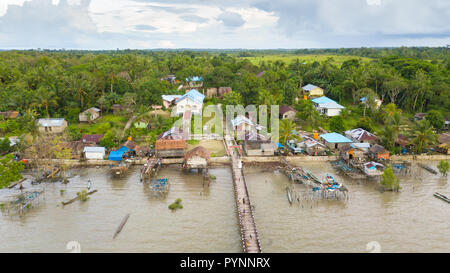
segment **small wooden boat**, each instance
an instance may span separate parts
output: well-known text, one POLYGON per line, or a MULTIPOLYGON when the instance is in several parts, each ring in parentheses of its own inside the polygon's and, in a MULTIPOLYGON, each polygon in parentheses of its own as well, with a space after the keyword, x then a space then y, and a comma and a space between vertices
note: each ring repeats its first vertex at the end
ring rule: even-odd
POLYGON ((437 198, 447 202, 448 203, 450 203, 450 198, 447 197, 441 194, 436 192, 437 193, 432 194, 437 198))
POLYGON ((420 163, 418 163, 419 166, 424 169, 428 171, 433 174, 437 175, 438 173, 437 171, 430 167, 424 164, 420 163))
POLYGON ((292 204, 293 200, 292 195, 292 193, 289 187, 286 187, 287 197, 290 204, 292 204))
POLYGON ((318 178, 313 174, 312 173, 311 171, 307 170, 305 170, 305 173, 313 180, 317 183, 320 184, 322 184, 321 180, 318 178))

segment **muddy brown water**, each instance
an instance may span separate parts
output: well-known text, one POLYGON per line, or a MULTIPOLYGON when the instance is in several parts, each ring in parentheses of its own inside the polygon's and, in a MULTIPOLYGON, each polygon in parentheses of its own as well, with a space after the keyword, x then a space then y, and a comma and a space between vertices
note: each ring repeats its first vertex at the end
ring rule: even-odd
MULTIPOLYGON (((196 173, 184 174, 176 168, 171 167, 160 170, 159 177, 168 177, 171 185, 167 198, 155 198, 148 187, 139 182, 139 168, 133 168, 125 178, 114 179, 109 176, 107 168, 89 168, 76 170, 77 175, 66 185, 59 183, 44 183, 38 186, 45 189, 45 197, 40 206, 32 209, 22 217, 11 217, 0 213, 0 252, 71 252, 66 248, 69 241, 77 241, 81 247, 81 252, 242 252, 230 167, 220 167, 210 170, 218 179, 208 187, 203 187, 202 177, 196 173), (89 178, 92 182, 92 189, 99 189, 89 200, 83 203, 79 201, 61 208, 60 202, 76 197, 76 192, 86 187, 89 178), (172 213, 167 206, 177 198, 181 198, 184 208, 172 213), (130 218, 117 238, 113 239, 114 231, 128 212, 130 218), (67 190, 61 197, 60 189, 67 190)), ((400 193, 379 193, 374 182, 352 180, 338 175, 329 162, 303 164, 321 179, 328 172, 350 189, 348 202, 332 201, 301 202, 288 205, 285 188, 291 183, 284 174, 271 168, 245 167, 245 174, 259 232, 263 252, 369 252, 368 246, 379 246, 381 252, 450 252, 450 205, 432 196, 435 191, 450 196, 449 180, 414 166, 411 175, 400 176, 402 189, 400 193)), ((6 196, 19 190, 0 190, 0 200, 6 196)), ((438 162, 426 162, 435 168, 438 162)), ((296 190, 303 190, 301 185, 296 185, 296 190)))
MULTIPOLYGON (((298 202, 291 205, 287 202, 286 189, 290 182, 283 173, 268 171, 263 172, 257 168, 246 168, 245 172, 252 203, 255 207, 254 215, 259 232, 262 246, 265 252, 367 252, 371 251, 392 252, 450 252, 450 204, 432 196, 435 191, 450 197, 450 188, 448 178, 432 174, 414 165, 411 174, 399 176, 402 189, 400 193, 387 192, 379 193, 375 182, 365 181, 357 181, 338 175, 329 163, 309 163, 301 166, 310 170, 321 179, 328 173, 332 174, 338 182, 343 182, 349 189, 349 200, 345 202, 333 200, 327 200, 315 202, 298 202)), ((303 192, 302 185, 295 185, 296 191, 303 192)), ((437 162, 426 162, 436 169, 437 162)))

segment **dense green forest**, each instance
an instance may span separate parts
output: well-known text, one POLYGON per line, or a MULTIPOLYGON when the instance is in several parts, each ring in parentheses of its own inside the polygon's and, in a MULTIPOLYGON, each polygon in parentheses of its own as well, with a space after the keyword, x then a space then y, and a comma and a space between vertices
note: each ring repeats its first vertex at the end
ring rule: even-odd
MULTIPOLYGON (((403 114, 410 117, 416 112, 430 112, 439 120, 434 127, 441 127, 441 118, 450 118, 450 76, 450 56, 447 48, 360 48, 355 49, 279 50, 209 50, 138 51, 134 50, 112 51, 54 51, 40 50, 0 52, 0 111, 19 110, 24 117, 17 121, 2 122, 0 128, 1 134, 33 130, 30 124, 35 117, 64 117, 71 123, 76 123, 80 112, 92 106, 101 108, 104 114, 111 113, 112 104, 120 103, 131 109, 147 109, 150 105, 161 104, 161 94, 176 94, 184 91, 175 91, 185 78, 192 76, 201 76, 204 80, 204 87, 232 86, 233 92, 225 97, 223 104, 284 104, 296 107, 301 118, 312 121, 305 125, 306 129, 321 126, 328 128, 337 121, 323 120, 307 112, 312 107, 305 101, 296 102, 301 86, 311 83, 326 89, 326 95, 347 107, 347 111, 341 115, 349 125, 357 125, 380 130, 379 124, 383 124, 382 113, 361 106, 359 101, 362 96, 379 97, 385 105, 393 102, 403 114), (277 55, 295 56, 291 63, 280 61, 262 61, 257 65, 243 57, 277 55), (330 54, 351 56, 341 64, 336 63, 332 57, 320 62, 304 59, 304 54, 326 55, 330 54), (172 84, 160 79, 174 73, 181 82, 172 84), (360 57, 370 58, 370 61, 361 61, 360 57), (266 71, 261 77, 256 77, 260 71, 266 71), (351 117, 356 120, 349 123, 351 117)), ((218 99, 213 99, 206 103, 216 103, 218 99)))

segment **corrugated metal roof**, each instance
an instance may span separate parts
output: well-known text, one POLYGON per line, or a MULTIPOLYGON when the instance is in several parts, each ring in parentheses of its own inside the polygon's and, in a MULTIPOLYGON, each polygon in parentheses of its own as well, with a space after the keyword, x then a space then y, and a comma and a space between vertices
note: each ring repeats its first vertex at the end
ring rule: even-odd
POLYGON ((84 152, 88 152, 103 153, 107 150, 106 149, 105 147, 84 147, 83 153, 84 152))
POLYGON ((203 78, 198 76, 192 76, 194 77, 186 78, 187 83, 188 82, 198 82, 203 81, 203 78))
POLYGON ((345 132, 346 135, 350 137, 359 141, 376 140, 377 140, 377 137, 373 134, 361 128, 356 128, 358 129, 349 130, 345 132))
POLYGON ((321 88, 312 84, 308 84, 302 87, 302 89, 306 91, 310 91, 316 88, 321 88))
POLYGON ((182 96, 178 99, 177 103, 183 100, 184 99, 189 98, 198 103, 203 103, 203 101, 205 97, 204 95, 195 89, 193 89, 191 90, 182 96))
POLYGON ((344 136, 340 134, 333 132, 334 133, 330 133, 321 135, 319 136, 324 139, 326 142, 333 143, 350 143, 354 142, 344 136))
POLYGON ((177 99, 183 96, 181 95, 162 95, 162 99, 166 101, 172 102, 175 99, 177 99))
POLYGON ((325 96, 324 96, 311 100, 311 101, 318 105, 318 106, 322 108, 333 109, 341 109, 346 108, 333 100, 325 96))
POLYGON ((231 121, 233 126, 236 126, 242 123, 246 123, 250 125, 254 125, 254 123, 249 119, 242 115, 238 115, 236 118, 231 121))
POLYGON ((65 119, 61 118, 45 118, 41 119, 38 119, 38 122, 39 126, 49 127, 62 126, 65 119))

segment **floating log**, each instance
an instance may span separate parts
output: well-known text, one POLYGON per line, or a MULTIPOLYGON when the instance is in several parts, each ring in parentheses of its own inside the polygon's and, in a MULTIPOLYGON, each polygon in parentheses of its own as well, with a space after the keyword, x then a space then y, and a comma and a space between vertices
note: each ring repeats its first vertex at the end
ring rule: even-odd
POLYGON ((9 186, 8 189, 11 189, 15 187, 15 186, 20 184, 26 180, 26 178, 24 178, 19 181, 9 186))
POLYGON ((59 167, 58 169, 52 172, 46 177, 47 179, 54 176, 55 175, 60 171, 59 167))
POLYGON ((420 163, 418 163, 419 166, 424 169, 428 171, 433 174, 437 175, 438 173, 437 171, 430 167, 424 164, 420 163))
POLYGON ((120 224, 116 230, 116 232, 114 234, 113 239, 115 239, 122 230, 124 226, 127 222, 129 218, 130 214, 129 213, 125 215, 125 216, 122 220, 120 224))
POLYGON ((441 194, 436 192, 437 193, 432 194, 437 198, 447 202, 448 203, 450 203, 450 198, 447 197, 441 194))
MULTIPOLYGON (((80 198, 78 196, 66 202, 62 202, 63 206, 70 204, 74 202, 80 198)), ((92 191, 87 193, 87 195, 90 195, 95 193, 99 190, 94 190, 92 191)))

